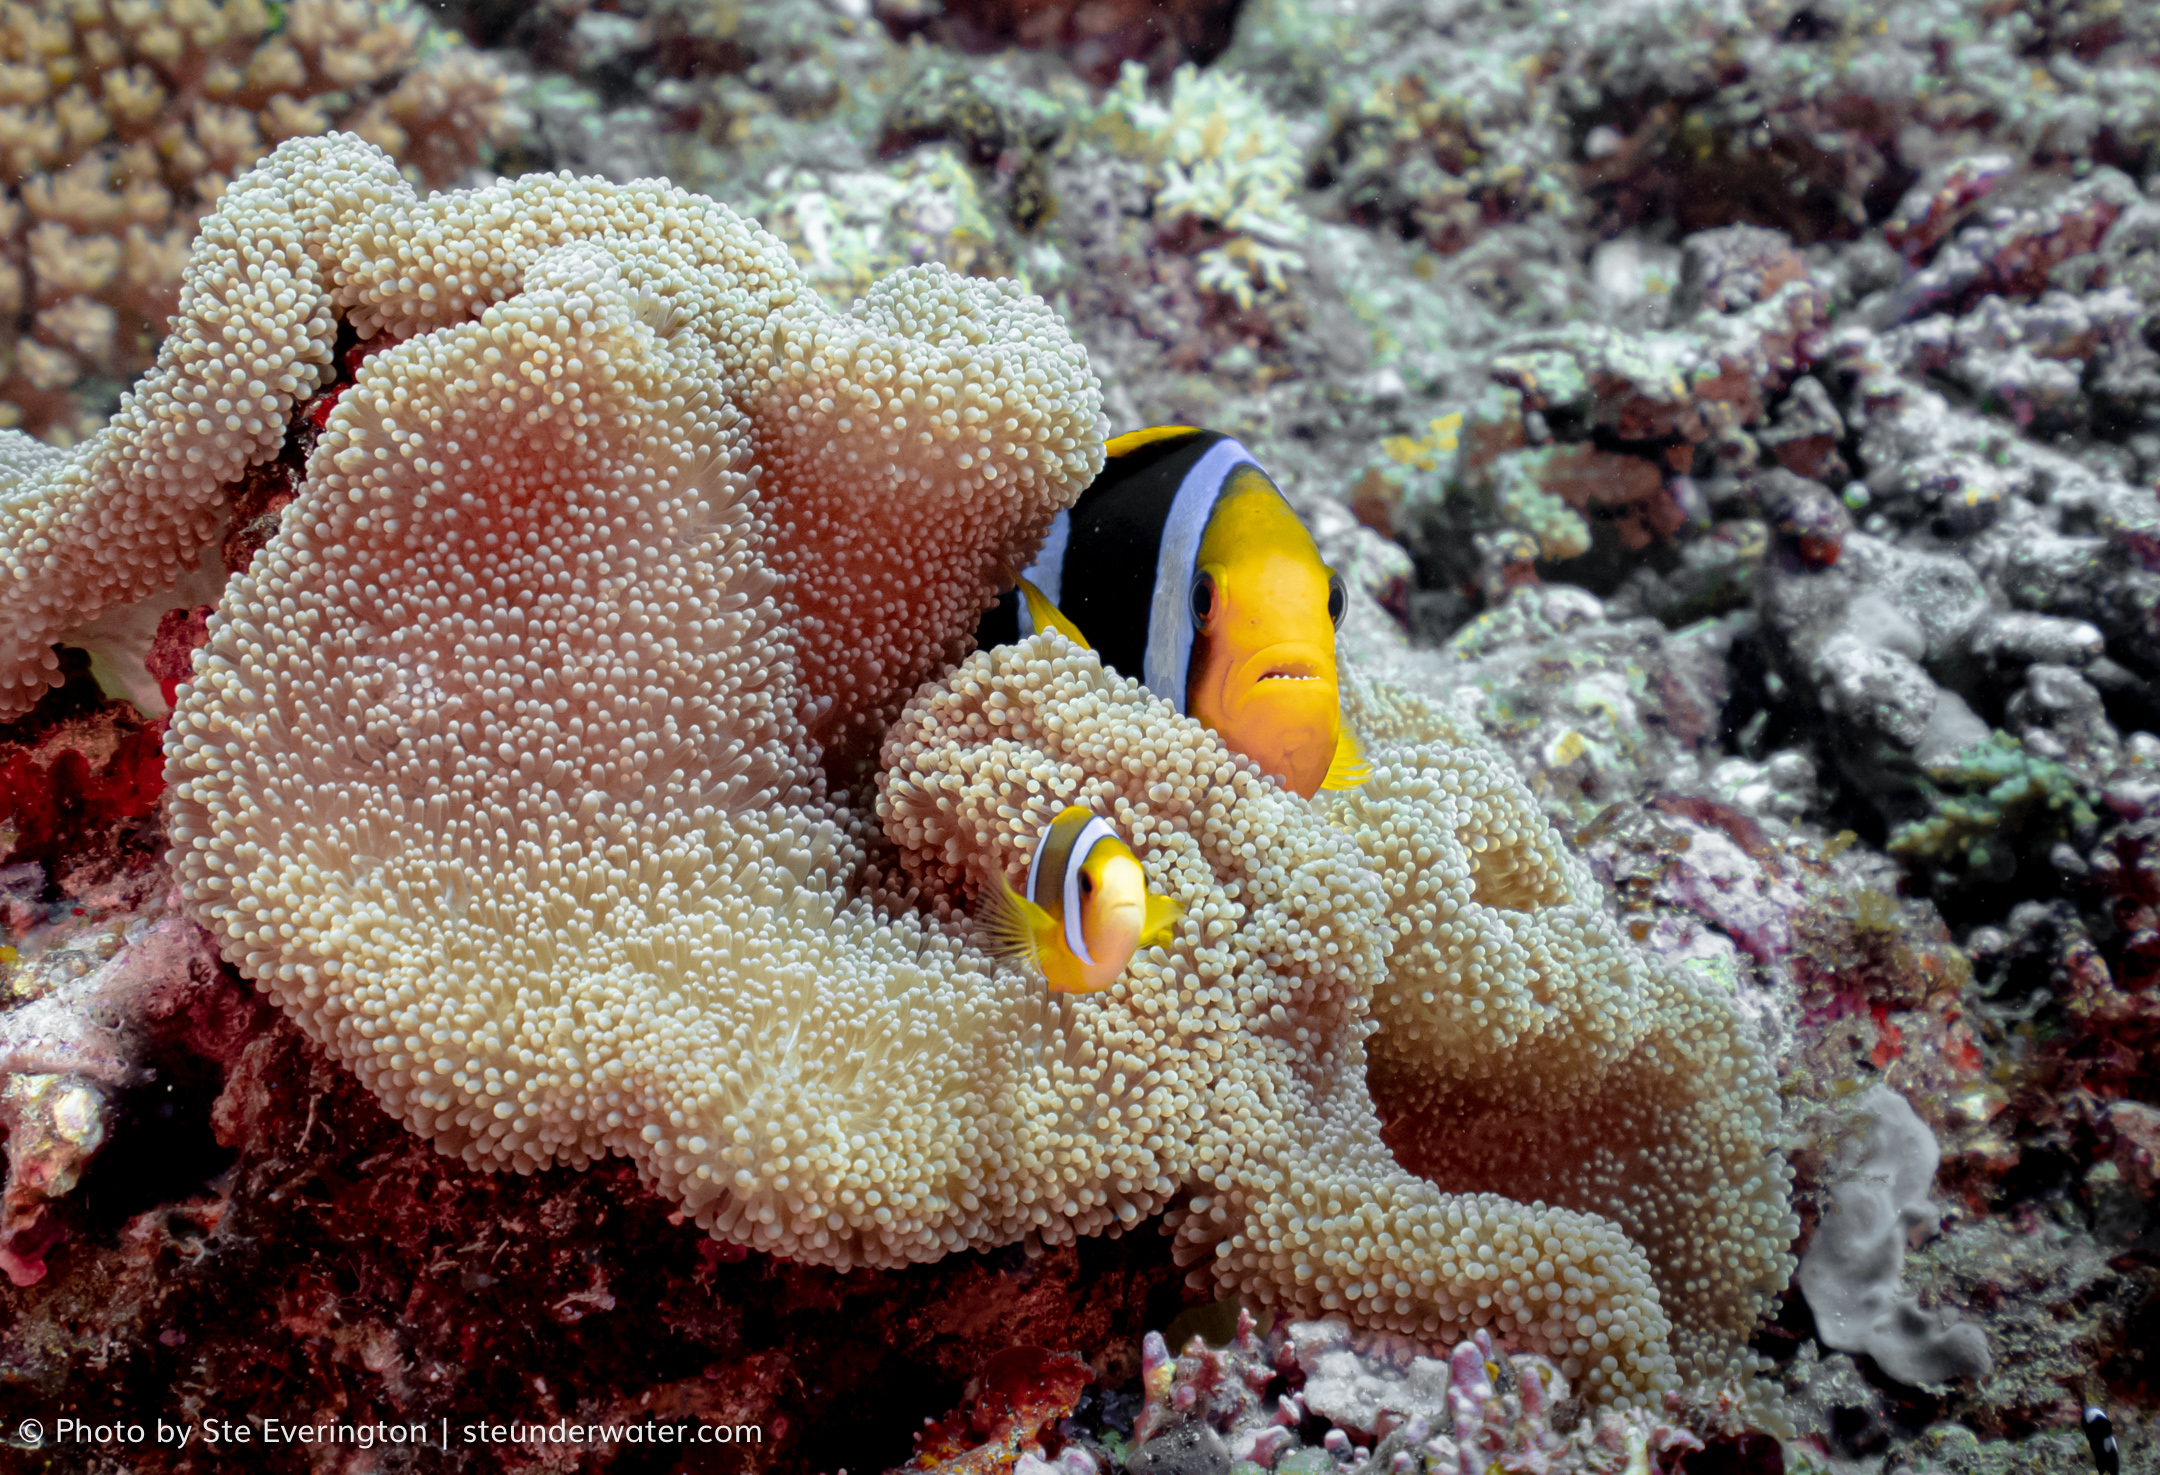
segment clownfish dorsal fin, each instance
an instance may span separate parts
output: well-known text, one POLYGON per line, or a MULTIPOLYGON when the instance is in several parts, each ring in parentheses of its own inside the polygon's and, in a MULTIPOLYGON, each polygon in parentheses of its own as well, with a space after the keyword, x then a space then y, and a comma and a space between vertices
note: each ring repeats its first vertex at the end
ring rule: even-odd
POLYGON ((1019 894, 1001 874, 995 890, 985 889, 979 920, 988 935, 992 951, 998 956, 1022 960, 1040 974, 1044 972, 1044 953, 1059 929, 1057 922, 1047 911, 1019 894))
POLYGON ((1180 425, 1165 425, 1136 430, 1116 437, 1105 443, 1105 457, 1116 459, 1157 441, 1187 437, 1202 433, 1199 427, 1180 425))
POLYGON ((1031 620, 1037 632, 1055 630, 1084 650, 1093 648, 1080 630, 1031 581, 1014 574, 1016 586, 1027 606, 1031 620))
POLYGON ((1344 721, 1339 728, 1337 742, 1328 770, 1319 787, 1324 791, 1348 790, 1363 784, 1371 775, 1371 769, 1348 723, 1344 721))

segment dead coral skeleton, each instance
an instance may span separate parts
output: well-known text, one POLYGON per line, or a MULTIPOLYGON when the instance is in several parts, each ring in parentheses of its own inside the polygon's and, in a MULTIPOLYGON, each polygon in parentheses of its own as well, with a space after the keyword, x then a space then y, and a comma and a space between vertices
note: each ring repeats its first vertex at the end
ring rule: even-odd
MULTIPOLYGON (((1674 1413, 1662 1418, 1641 1410, 1586 1412, 1553 1362, 1533 1354, 1505 1354, 1483 1328, 1447 1349, 1427 1347, 1399 1335, 1358 1331, 1340 1318, 1280 1323, 1263 1337, 1249 1311, 1240 1310, 1234 1335, 1220 1348, 1195 1337, 1174 1355, 1158 1331, 1145 1335, 1142 1357, 1143 1408, 1134 1424, 1132 1448, 1148 1469, 1174 1463, 1179 1451, 1218 1453, 1223 1461, 1278 1468, 1290 1452, 1311 1447, 1303 1430, 1315 1419, 1324 1426, 1318 1448, 1350 1466, 1388 1475, 1483 1475, 1494 1469, 1570 1474, 1648 1468, 1646 1454, 1663 1458, 1704 1447, 1674 1413)), ((1055 1467, 1044 1461, 1031 1474, 1100 1469, 1088 1448, 1075 1444, 1055 1467)))

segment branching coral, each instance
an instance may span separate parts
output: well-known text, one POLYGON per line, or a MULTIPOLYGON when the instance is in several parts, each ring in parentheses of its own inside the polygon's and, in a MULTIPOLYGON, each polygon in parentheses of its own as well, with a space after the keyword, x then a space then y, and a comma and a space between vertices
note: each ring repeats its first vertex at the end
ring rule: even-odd
POLYGON ((73 386, 87 373, 122 379, 144 367, 175 308, 195 222, 233 180, 286 138, 346 127, 391 151, 427 183, 442 185, 469 167, 501 125, 506 79, 466 47, 431 32, 416 12, 387 0, 294 0, 288 7, 236 0, 152 4, 137 0, 17 0, 0 13, 0 178, 11 187, 0 204, 0 231, 9 241, 0 283, 0 420, 68 443, 95 428, 74 401, 73 386))
POLYGON ((1197 233, 1216 240, 1198 254, 1198 284, 1251 306, 1258 286, 1280 292, 1286 285, 1285 272, 1303 266, 1295 249, 1308 223, 1292 197, 1303 168, 1284 122, 1234 74, 1181 66, 1174 75, 1168 100, 1159 103, 1147 97, 1145 68, 1129 62, 1104 102, 1099 123, 1126 150, 1146 159, 1156 174, 1153 204, 1158 223, 1166 232, 1197 233))
POLYGON ((981 196, 968 169, 949 150, 935 149, 886 170, 835 171, 823 177, 805 170, 778 170, 757 197, 740 201, 746 213, 761 221, 788 243, 813 285, 837 305, 846 305, 887 273, 904 266, 932 259, 962 273, 987 277, 1005 274, 1006 265, 996 229, 984 212, 981 196))

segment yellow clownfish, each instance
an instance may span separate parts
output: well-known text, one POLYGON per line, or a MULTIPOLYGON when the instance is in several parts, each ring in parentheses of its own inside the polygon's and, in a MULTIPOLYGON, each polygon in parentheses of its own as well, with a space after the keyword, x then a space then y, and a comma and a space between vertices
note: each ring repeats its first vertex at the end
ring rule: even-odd
POLYGON ((1057 815, 1038 838, 1023 896, 1000 876, 997 891, 989 892, 983 918, 998 953, 1030 962, 1055 993, 1092 993, 1108 987, 1124 970, 1139 947, 1166 942, 1182 910, 1175 901, 1150 893, 1138 858, 1108 822, 1083 806, 1068 806, 1057 815))
POLYGON ((1135 432, 1109 441, 1105 469, 1071 509, 1054 519, 1037 560, 1017 577, 1018 595, 986 615, 977 639, 990 646, 1053 627, 1200 721, 1299 795, 1357 786, 1370 774, 1340 710, 1334 631, 1345 611, 1346 591, 1281 493, 1240 443, 1219 433, 1171 425, 1135 432))

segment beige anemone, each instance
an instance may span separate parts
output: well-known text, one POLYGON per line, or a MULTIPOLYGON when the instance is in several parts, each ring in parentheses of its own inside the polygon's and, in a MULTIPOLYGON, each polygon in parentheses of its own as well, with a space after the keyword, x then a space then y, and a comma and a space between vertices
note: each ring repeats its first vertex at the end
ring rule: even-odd
POLYGON ((1373 779, 1325 805, 1385 880, 1393 944, 1385 983, 1373 993, 1372 1085, 1390 1147, 1404 1165, 1449 1187, 1503 1193, 1601 1214, 1647 1252, 1683 1373, 1706 1379, 1747 1368, 1746 1339, 1791 1277, 1797 1221, 1790 1204, 1791 1172, 1781 1153, 1775 1071, 1728 996, 1650 960, 1624 936, 1587 864, 1567 849, 1512 765, 1456 723, 1401 689, 1352 680, 1350 703, 1375 750, 1373 779))
MULTIPOLYGON (((1193 1186, 1173 1216, 1180 1259, 1203 1281, 1309 1317, 1328 1313, 1446 1343, 1481 1325, 1555 1358, 1599 1400, 1643 1398, 1676 1382, 1668 1325, 1645 1254, 1606 1219, 1493 1193, 1450 1193, 1397 1165, 1365 1083, 1370 996, 1389 978, 1390 904, 1404 877, 1371 871, 1357 841, 1190 721, 1052 635, 977 656, 918 695, 886 742, 880 813, 908 874, 939 912, 999 873, 1018 884, 1036 831, 1064 803, 1087 802, 1119 824, 1144 858, 1153 886, 1182 901, 1186 914, 1172 947, 1140 957, 1105 994, 1066 1003, 1043 1046, 1096 1111, 1058 1140, 1069 1180, 1086 1186, 1107 1148, 1138 1121, 1142 1146, 1171 1160, 1158 1170, 1193 1186)), ((1462 986, 1504 998, 1528 982, 1507 958, 1491 957, 1462 986)), ((1518 818, 1545 830, 1524 792, 1518 818)))
MULTIPOLYGON (((1449 1340, 1478 1325, 1554 1357, 1600 1400, 1643 1400, 1689 1374, 1733 1366, 1751 1314, 1782 1283, 1783 1167, 1771 1156, 1760 1057, 1721 1004, 1660 978, 1622 940, 1518 781, 1409 700, 1364 689, 1356 713, 1376 743, 1376 779, 1324 808, 1291 797, 1203 729, 1052 635, 947 664, 995 577, 1098 467, 1097 393, 1082 356, 1040 302, 931 269, 900 273, 844 317, 820 306, 772 238, 668 186, 542 179, 419 202, 363 144, 290 144, 228 196, 191 283, 190 312, 117 450, 21 469, 15 503, 50 510, 49 565, 139 588, 85 551, 166 528, 184 559, 222 479, 270 450, 289 398, 321 374, 334 315, 405 340, 368 360, 336 409, 280 531, 228 590, 168 736, 173 856, 188 903, 239 965, 410 1126, 476 1165, 524 1170, 618 1151, 717 1236, 827 1265, 895 1264, 1013 1240, 1116 1231, 1166 1207, 1193 1273, 1275 1304, 1449 1340), (1186 918, 1102 995, 1062 1000, 978 947, 966 900, 998 872, 1017 879, 1043 820, 1075 800, 1114 817, 1186 918), (826 786, 820 736, 861 752, 880 733, 879 834, 826 786), (1402 1089, 1386 1129, 1365 1084, 1375 1015, 1378 1076, 1402 1089), (1399 1167, 1386 1132, 1433 1175, 1399 1167)), ((72 597, 56 583, 31 609, 56 628, 72 597)))

